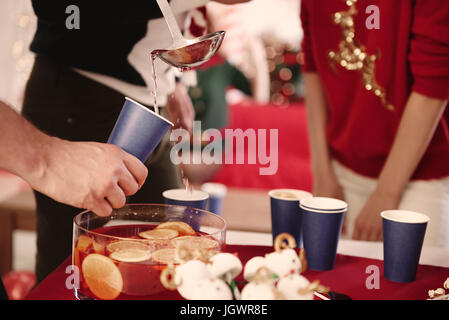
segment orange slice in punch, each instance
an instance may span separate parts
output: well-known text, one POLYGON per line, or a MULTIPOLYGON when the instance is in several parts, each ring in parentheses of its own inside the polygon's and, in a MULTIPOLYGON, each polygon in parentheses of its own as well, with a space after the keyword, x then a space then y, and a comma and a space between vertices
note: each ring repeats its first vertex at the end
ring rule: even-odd
POLYGON ((96 253, 100 254, 104 254, 105 246, 102 244, 95 241, 93 241, 92 245, 95 252, 96 253))
POLYGON ((73 254, 73 264, 79 268, 81 267, 80 262, 80 254, 79 249, 75 248, 74 247, 73 254))
POLYGON ((139 233, 139 236, 142 238, 152 240, 169 240, 174 238, 178 236, 179 234, 177 230, 171 229, 155 229, 151 230, 139 233))
POLYGON ((90 291, 98 298, 104 300, 113 300, 119 296, 123 288, 123 278, 118 268, 111 259, 99 254, 90 254, 83 260, 82 269, 83 276, 90 291))
POLYGON ((152 255, 152 259, 158 263, 162 264, 166 264, 175 263, 175 249, 169 248, 164 248, 166 249, 162 249, 155 251, 152 255))
POLYGON ((92 243, 93 241, 93 239, 88 236, 84 235, 80 235, 77 242, 77 249, 82 252, 86 252, 92 243))
POLYGON ((150 247, 152 252, 160 249, 167 248, 173 248, 173 244, 172 244, 171 240, 153 239, 155 240, 147 240, 143 242, 150 247))
POLYGON ((148 245, 135 241, 116 241, 108 244, 107 249, 110 258, 122 262, 134 262, 132 263, 142 262, 150 259, 151 255, 151 249, 148 245))
POLYGON ((187 247, 192 250, 199 249, 214 249, 218 247, 219 247, 219 245, 218 241, 206 237, 198 236, 182 236, 184 237, 179 237, 172 240, 173 245, 176 247, 180 245, 186 246, 187 247))
POLYGON ((162 229, 169 229, 176 230, 179 234, 180 236, 189 235, 194 235, 196 234, 192 227, 186 223, 179 221, 168 221, 170 222, 166 222, 162 223, 155 228, 155 230, 162 229))

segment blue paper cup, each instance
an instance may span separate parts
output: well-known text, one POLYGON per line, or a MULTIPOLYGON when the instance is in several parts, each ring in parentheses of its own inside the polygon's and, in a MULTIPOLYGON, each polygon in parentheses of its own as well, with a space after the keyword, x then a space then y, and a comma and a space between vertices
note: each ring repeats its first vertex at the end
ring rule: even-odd
POLYGON ((322 271, 332 270, 334 268, 338 243, 342 228, 344 215, 347 210, 347 206, 346 202, 337 199, 320 197, 314 197, 310 198, 306 198, 300 201, 300 206, 302 213, 302 224, 303 242, 309 269, 313 270, 322 271))
POLYGON ((160 142, 169 129, 174 125, 171 122, 140 104, 126 97, 126 100, 112 132, 108 140, 108 143, 116 145, 120 147, 127 152, 133 155, 141 161, 145 162, 160 142))
POLYGON ((277 235, 285 232, 291 234, 296 240, 298 247, 300 247, 302 242, 302 217, 301 210, 299 207, 300 200, 308 197, 312 197, 311 193, 305 191, 293 189, 276 189, 268 191, 268 195, 270 196, 271 218, 273 243, 277 235))
POLYGON ((203 210, 206 210, 209 196, 206 192, 201 191, 197 190, 187 191, 184 189, 171 189, 163 192, 163 196, 165 200, 165 204, 168 204, 181 206, 190 207, 203 210))
POLYGON ((201 190, 209 194, 208 208, 208 212, 209 211, 216 214, 221 215, 223 210, 223 205, 224 199, 227 193, 227 189, 225 185, 218 183, 204 183, 201 188, 201 190))
POLYGON ((184 189, 171 189, 163 192, 163 196, 166 204, 171 205, 182 206, 180 209, 183 210, 184 214, 180 215, 183 217, 180 220, 192 226, 195 231, 199 230, 201 223, 202 216, 203 216, 201 211, 197 211, 197 215, 186 215, 185 212, 193 208, 195 209, 206 210, 207 205, 209 196, 208 194, 202 191, 197 190, 187 191, 184 189), (187 207, 183 209, 182 207, 187 207))
POLYGON ((429 217, 423 214, 411 211, 401 210, 388 210, 381 213, 383 221, 383 232, 384 268, 384 277, 392 281, 402 283, 411 282, 415 280, 424 238, 429 217))

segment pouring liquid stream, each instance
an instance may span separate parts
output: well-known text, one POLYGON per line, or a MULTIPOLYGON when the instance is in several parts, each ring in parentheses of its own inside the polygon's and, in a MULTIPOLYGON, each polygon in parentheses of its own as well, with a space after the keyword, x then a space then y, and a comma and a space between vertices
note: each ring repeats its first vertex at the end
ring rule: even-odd
MULTIPOLYGON (((157 76, 155 68, 155 61, 159 54, 165 50, 154 50, 151 54, 152 75, 153 81, 153 92, 154 109, 156 114, 159 114, 159 109, 157 99, 157 76)), ((189 181, 190 180, 186 177, 182 168, 180 168, 180 170, 182 182, 185 187, 186 192, 192 193, 193 189, 193 188, 189 181)), ((182 72, 190 70, 190 68, 180 67, 177 69, 181 72, 182 72)))
MULTIPOLYGON (((153 89, 152 93, 153 95, 154 107, 155 113, 159 114, 159 107, 157 101, 157 92, 158 88, 157 81, 157 76, 155 68, 155 62, 156 58, 162 53, 167 51, 165 50, 155 50, 151 52, 151 61, 152 69, 153 89)), ((185 67, 178 67, 179 72, 183 73, 182 72, 191 70, 191 68, 185 67)))
POLYGON ((190 184, 189 180, 185 175, 183 170, 182 168, 180 169, 182 181, 185 187, 186 192, 191 193, 192 193, 193 189, 192 185, 190 184))
POLYGON ((157 100, 157 88, 158 90, 157 83, 157 77, 155 67, 155 61, 157 57, 158 50, 151 52, 151 61, 152 69, 153 87, 153 92, 154 110, 156 114, 159 114, 159 110, 157 100))

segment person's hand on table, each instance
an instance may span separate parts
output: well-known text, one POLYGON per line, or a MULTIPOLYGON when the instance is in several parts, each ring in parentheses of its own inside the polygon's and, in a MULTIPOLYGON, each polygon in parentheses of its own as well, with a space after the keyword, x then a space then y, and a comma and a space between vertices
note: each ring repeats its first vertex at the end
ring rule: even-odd
POLYGON ((193 122, 195 117, 195 113, 192 102, 188 94, 188 90, 186 86, 180 83, 177 83, 174 92, 168 96, 168 100, 165 108, 169 119, 174 125, 173 129, 182 128, 190 132, 192 130, 193 122))
POLYGON ((380 213, 385 210, 397 209, 400 200, 395 197, 387 194, 379 190, 375 190, 371 195, 358 215, 355 221, 354 230, 352 236, 352 240, 373 241, 382 241, 382 220, 380 213))
POLYGON ((71 142, 48 136, 48 141, 42 145, 42 159, 38 168, 30 176, 25 177, 32 187, 57 201, 76 207, 90 210, 100 216, 107 216, 111 214, 113 208, 122 208, 126 202, 126 196, 132 195, 138 191, 146 179, 148 172, 147 168, 136 158, 114 145, 91 142, 71 142))
MULTIPOLYGON (((345 200, 343 189, 338 181, 338 180, 333 171, 322 174, 314 174, 313 195, 316 197, 327 197, 336 199, 345 200)), ((346 234, 346 224, 344 219, 342 230, 342 234, 346 234)))

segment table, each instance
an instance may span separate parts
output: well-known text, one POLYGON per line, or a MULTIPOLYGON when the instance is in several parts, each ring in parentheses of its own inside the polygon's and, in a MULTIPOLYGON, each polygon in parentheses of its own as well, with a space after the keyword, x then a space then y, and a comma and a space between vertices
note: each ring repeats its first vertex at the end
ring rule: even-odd
POLYGON ((228 188, 228 192, 224 200, 223 207, 223 213, 222 215, 226 222, 228 230, 236 230, 250 232, 267 233, 271 233, 271 224, 270 201, 267 191, 237 188, 228 188))
POLYGON ((12 269, 13 251, 13 230, 19 230, 34 231, 36 227, 36 216, 35 212, 36 208, 33 192, 29 189, 19 191, 16 195, 7 199, 3 199, 0 203, 0 275, 4 275, 12 269))
MULTIPOLYGON (((408 284, 402 284, 391 282, 383 278, 382 261, 377 259, 382 247, 380 243, 370 243, 348 240, 340 241, 335 269, 327 272, 308 271, 304 274, 310 281, 318 279, 324 285, 328 286, 334 291, 347 294, 354 299, 400 299, 423 300, 427 298, 427 290, 441 287, 446 278, 449 277, 449 250, 434 248, 424 248, 421 263, 431 263, 435 265, 420 264, 416 281, 408 284), (377 266, 380 271, 380 289, 369 289, 364 285, 369 274, 365 270, 370 266, 377 266)), ((65 271, 71 260, 69 258, 30 293, 27 299, 32 300, 74 300, 73 292, 65 288, 65 283, 67 275, 65 271)), ((265 233, 257 234, 242 232, 229 231, 226 251, 238 254, 243 263, 253 256, 260 255, 273 251, 272 247, 251 245, 251 242, 259 241, 263 244, 270 244, 272 235, 265 233), (230 243, 239 242, 239 245, 230 243)), ((178 299, 181 297, 175 293, 168 292, 154 297, 156 299, 178 299)))
MULTIPOLYGON (((339 242, 337 253, 345 255, 381 260, 383 259, 383 246, 382 242, 355 241, 346 239, 343 237, 339 242)), ((246 232, 231 230, 227 232, 227 244, 236 245, 251 245, 272 246, 272 237, 271 233, 261 232, 246 232)), ((428 246, 423 248, 420 259, 420 264, 449 268, 449 249, 428 246)))

